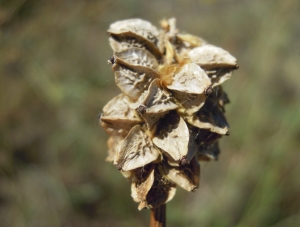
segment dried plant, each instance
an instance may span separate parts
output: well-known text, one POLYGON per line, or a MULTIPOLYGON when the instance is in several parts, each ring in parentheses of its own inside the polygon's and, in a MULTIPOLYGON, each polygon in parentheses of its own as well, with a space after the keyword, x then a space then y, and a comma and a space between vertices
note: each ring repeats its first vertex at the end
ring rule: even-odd
POLYGON ((159 30, 150 23, 140 19, 130 19, 112 23, 108 31, 110 44, 114 52, 113 57, 109 60, 115 75, 115 80, 122 93, 110 101, 103 109, 103 113, 100 118, 100 124, 110 136, 108 141, 109 153, 106 161, 111 161, 126 178, 130 179, 133 200, 139 203, 138 209, 158 207, 168 202, 174 197, 177 185, 188 191, 194 191, 199 187, 200 175, 200 166, 199 161, 217 160, 220 152, 218 145, 218 139, 229 134, 229 126, 224 115, 224 107, 229 101, 220 84, 230 78, 232 71, 238 68, 235 58, 226 51, 218 47, 209 44, 201 38, 188 34, 179 32, 176 27, 174 19, 165 20, 161 22, 161 30, 159 30))

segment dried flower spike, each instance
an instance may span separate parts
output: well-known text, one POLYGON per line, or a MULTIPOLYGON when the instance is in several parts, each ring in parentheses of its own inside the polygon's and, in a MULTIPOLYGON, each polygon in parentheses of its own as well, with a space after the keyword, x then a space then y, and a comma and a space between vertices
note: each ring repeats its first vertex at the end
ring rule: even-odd
POLYGON ((209 44, 201 38, 188 34, 180 33, 176 26, 174 18, 160 22, 163 29, 159 30, 150 23, 140 19, 134 19, 119 21, 111 25, 108 31, 110 44, 114 52, 113 57, 108 61, 112 66, 115 76, 115 80, 122 93, 110 101, 103 109, 103 113, 100 118, 100 124, 110 136, 108 141, 109 153, 107 160, 112 162, 131 182, 132 198, 139 203, 138 209, 159 207, 172 199, 175 194, 177 185, 188 191, 194 191, 199 187, 200 175, 200 166, 199 161, 217 160, 220 152, 218 145, 218 139, 229 134, 229 126, 224 115, 224 105, 229 102, 227 95, 219 85, 231 77, 232 71, 238 68, 235 58, 226 51, 218 47, 209 44))

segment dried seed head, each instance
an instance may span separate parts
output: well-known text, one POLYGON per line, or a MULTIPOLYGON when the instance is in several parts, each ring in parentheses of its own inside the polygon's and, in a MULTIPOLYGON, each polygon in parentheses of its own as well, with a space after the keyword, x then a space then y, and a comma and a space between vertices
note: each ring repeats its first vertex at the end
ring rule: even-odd
POLYGON ((188 34, 181 33, 177 28, 175 18, 161 21, 162 30, 160 31, 149 22, 139 19, 134 19, 119 21, 111 25, 108 31, 110 44, 114 52, 114 56, 107 61, 112 67, 117 85, 123 93, 112 99, 103 109, 103 113, 100 117, 100 124, 110 136, 108 143, 109 150, 107 160, 113 162, 123 175, 132 182, 131 188, 133 200, 139 203, 138 209, 157 207, 167 202, 174 197, 177 185, 188 191, 194 191, 199 187, 200 175, 200 166, 198 161, 204 161, 217 160, 220 152, 218 145, 218 139, 225 135, 229 135, 229 126, 224 115, 225 111, 225 106, 229 101, 227 95, 222 89, 221 84, 232 76, 232 71, 238 68, 235 58, 226 51, 218 47, 209 44, 201 38, 188 34))

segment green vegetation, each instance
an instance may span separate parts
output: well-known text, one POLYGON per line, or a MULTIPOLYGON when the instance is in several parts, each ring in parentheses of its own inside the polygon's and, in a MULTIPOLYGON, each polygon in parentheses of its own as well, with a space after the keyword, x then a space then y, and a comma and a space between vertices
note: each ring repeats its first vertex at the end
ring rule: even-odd
POLYGON ((226 116, 230 124, 231 136, 222 138, 220 146, 222 151, 219 162, 202 163, 200 188, 193 194, 180 189, 167 208, 168 226, 243 227, 253 226, 272 227, 292 227, 300 225, 300 158, 299 154, 300 140, 300 81, 299 77, 300 47, 300 2, 296 0, 239 1, 235 0, 177 1, 93 1, 67 1, 10 0, 0 2, 0 218, 2 227, 115 226, 148 226, 149 211, 137 211, 137 206, 130 197, 130 185, 114 166, 105 162, 107 135, 98 124, 97 116, 106 102, 119 93, 114 81, 114 76, 106 60, 112 55, 106 31, 110 23, 121 19, 139 17, 157 24, 161 19, 175 16, 179 28, 208 40, 213 44, 224 48, 237 58, 240 67, 224 85, 231 101, 226 110, 226 116))

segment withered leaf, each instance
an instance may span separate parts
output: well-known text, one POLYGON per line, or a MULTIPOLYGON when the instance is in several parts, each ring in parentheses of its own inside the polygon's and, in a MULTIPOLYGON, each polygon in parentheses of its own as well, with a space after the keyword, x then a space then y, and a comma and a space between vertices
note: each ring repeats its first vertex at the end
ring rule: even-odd
POLYGON ((187 155, 190 135, 189 134, 189 130, 184 120, 175 112, 171 112, 160 120, 155 136, 153 138, 153 143, 162 150, 164 155, 167 156, 170 162, 177 163, 178 166, 180 162, 187 155))
POLYGON ((199 65, 203 68, 205 69, 222 68, 230 68, 234 69, 238 67, 235 58, 222 48, 211 45, 206 45, 199 47, 195 48, 189 52, 188 56, 191 58, 192 62, 193 62, 199 65))
POLYGON ((103 109, 103 113, 100 118, 100 123, 101 125, 106 131, 109 135, 121 135, 126 136, 129 130, 135 125, 142 122, 142 120, 138 115, 133 109, 131 109, 129 105, 130 101, 124 94, 120 94, 114 98, 105 105, 103 109))
POLYGON ((153 144, 148 134, 144 128, 139 125, 137 125, 132 128, 127 136, 122 143, 118 152, 115 159, 114 163, 119 169, 123 171, 127 171, 142 167, 158 159, 160 154, 160 152, 153 144))
POLYGON ((200 166, 198 162, 195 157, 190 161, 190 163, 186 165, 182 165, 178 167, 168 166, 170 165, 165 164, 163 165, 163 169, 166 175, 171 181, 175 183, 179 186, 188 191, 194 191, 199 187, 200 177, 200 166))

